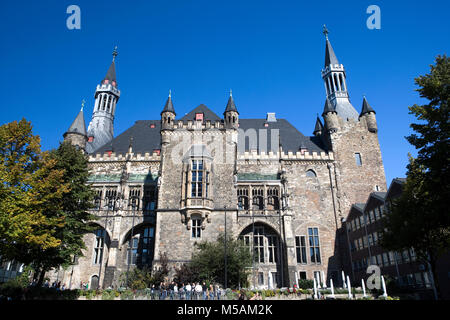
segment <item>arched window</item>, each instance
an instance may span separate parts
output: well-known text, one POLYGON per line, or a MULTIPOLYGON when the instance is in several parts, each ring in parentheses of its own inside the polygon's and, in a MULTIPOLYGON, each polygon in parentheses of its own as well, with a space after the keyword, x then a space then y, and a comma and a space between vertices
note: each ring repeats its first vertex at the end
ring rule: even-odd
POLYGON ((317 177, 316 172, 311 169, 310 169, 306 171, 306 175, 307 177, 311 177, 313 178, 317 177))
POLYGON ((343 74, 340 74, 341 88, 342 91, 346 91, 346 88, 343 74))
POLYGON ((241 210, 249 210, 249 203, 248 192, 248 188, 238 188, 237 192, 238 200, 238 209, 241 210))
POLYGON ((129 234, 129 235, 126 239, 125 244, 127 245, 126 249, 126 258, 127 264, 132 265, 142 266, 151 265, 154 257, 154 250, 155 228, 153 225, 140 225, 133 230, 133 234, 129 234))

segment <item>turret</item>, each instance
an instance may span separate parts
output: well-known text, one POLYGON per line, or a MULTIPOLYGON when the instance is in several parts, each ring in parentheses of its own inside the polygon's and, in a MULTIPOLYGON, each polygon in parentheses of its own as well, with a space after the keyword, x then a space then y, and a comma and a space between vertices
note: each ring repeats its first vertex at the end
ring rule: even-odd
POLYGON ((230 94, 224 114, 225 127, 228 128, 233 129, 237 129, 239 126, 239 114, 238 112, 232 96, 232 92, 230 89, 230 94))
POLYGON ((331 103, 327 97, 326 99, 322 115, 324 118, 326 131, 329 132, 335 132, 338 130, 339 126, 339 122, 337 113, 334 106, 331 103))
POLYGON ((86 143, 88 139, 85 124, 83 109, 85 101, 83 100, 81 109, 77 116, 67 131, 63 135, 65 141, 69 141, 71 144, 76 146, 85 152, 86 147, 86 143))
POLYGON ((337 115, 346 121, 350 119, 358 120, 358 113, 350 102, 348 90, 346 82, 346 74, 344 66, 339 62, 328 38, 328 31, 324 25, 324 33, 326 38, 325 59, 324 67, 322 70, 322 76, 325 85, 326 95, 335 109, 337 115))
POLYGON ((162 130, 165 130, 172 129, 176 114, 173 105, 171 97, 171 92, 169 89, 169 95, 167 99, 166 103, 161 113, 161 126, 162 130))
POLYGON ((120 92, 117 87, 117 84, 115 68, 115 58, 117 55, 117 47, 114 48, 113 55, 113 59, 105 77, 97 87, 95 94, 95 103, 92 117, 88 129, 88 142, 86 146, 86 152, 91 153, 112 140, 114 136, 114 120, 116 108, 116 105, 120 97, 120 92))
POLYGON ((321 121, 318 115, 317 116, 315 127, 313 133, 316 136, 320 136, 322 134, 323 130, 323 126, 321 121))
POLYGON ((375 112, 371 106, 369 105, 367 100, 365 96, 364 95, 363 100, 362 110, 359 117, 359 118, 363 118, 366 120, 367 126, 369 131, 372 132, 376 133, 378 129, 377 128, 377 124, 375 114, 375 112))

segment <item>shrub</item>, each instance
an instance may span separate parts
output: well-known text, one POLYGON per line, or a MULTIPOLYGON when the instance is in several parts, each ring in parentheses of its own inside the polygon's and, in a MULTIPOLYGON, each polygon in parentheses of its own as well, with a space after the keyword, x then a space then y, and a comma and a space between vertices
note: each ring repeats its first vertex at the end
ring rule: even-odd
POLYGON ((133 291, 129 290, 124 290, 120 295, 120 299, 123 300, 133 300, 134 296, 134 295, 133 291))
POLYGON ((301 289, 310 289, 314 287, 314 282, 313 280, 301 279, 299 280, 298 281, 298 287, 301 289))

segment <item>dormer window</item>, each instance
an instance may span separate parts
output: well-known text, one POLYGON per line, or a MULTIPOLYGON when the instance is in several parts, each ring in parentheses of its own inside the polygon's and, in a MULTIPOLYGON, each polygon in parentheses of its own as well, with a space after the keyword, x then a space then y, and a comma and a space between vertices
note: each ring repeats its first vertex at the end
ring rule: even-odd
POLYGON ((203 121, 203 118, 204 114, 202 113, 196 113, 195 116, 195 120, 198 121, 203 121))

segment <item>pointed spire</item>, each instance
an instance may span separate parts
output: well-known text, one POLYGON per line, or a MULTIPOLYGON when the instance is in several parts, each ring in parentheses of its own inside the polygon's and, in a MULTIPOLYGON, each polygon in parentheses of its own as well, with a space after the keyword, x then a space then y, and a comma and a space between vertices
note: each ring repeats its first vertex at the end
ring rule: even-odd
POLYGON ((364 114, 372 112, 375 113, 375 112, 371 106, 369 104, 365 96, 363 96, 363 100, 362 111, 361 110, 360 116, 364 115, 364 114))
POLYGON ((326 38, 326 42, 325 59, 325 67, 329 66, 331 64, 339 64, 338 60, 335 54, 331 44, 328 38, 328 30, 324 24, 324 28, 323 32, 326 38))
POLYGON ((232 91, 230 88, 230 93, 226 108, 224 113, 231 111, 238 112, 233 98, 232 95, 232 91))
POLYGON ((116 86, 117 81, 116 80, 115 61, 115 59, 118 54, 117 50, 117 46, 116 45, 112 54, 113 55, 113 59, 111 64, 103 81, 108 80, 108 82, 112 83, 114 87, 115 86, 116 86))
POLYGON ((324 107, 324 111, 323 111, 322 115, 324 115, 330 112, 336 112, 335 108, 331 103, 328 98, 327 96, 324 107))
POLYGON ((174 109, 171 97, 171 90, 169 90, 169 93, 168 98, 164 107, 164 108, 161 113, 166 112, 171 112, 175 114, 176 114, 174 109))
POLYGON ((84 101, 83 99, 82 106, 82 107, 77 116, 71 125, 66 133, 78 133, 87 136, 87 134, 85 124, 83 109, 84 105, 84 101))
POLYGON ((320 119, 318 113, 317 116, 315 127, 313 134, 316 134, 318 132, 323 131, 323 125, 320 119))

